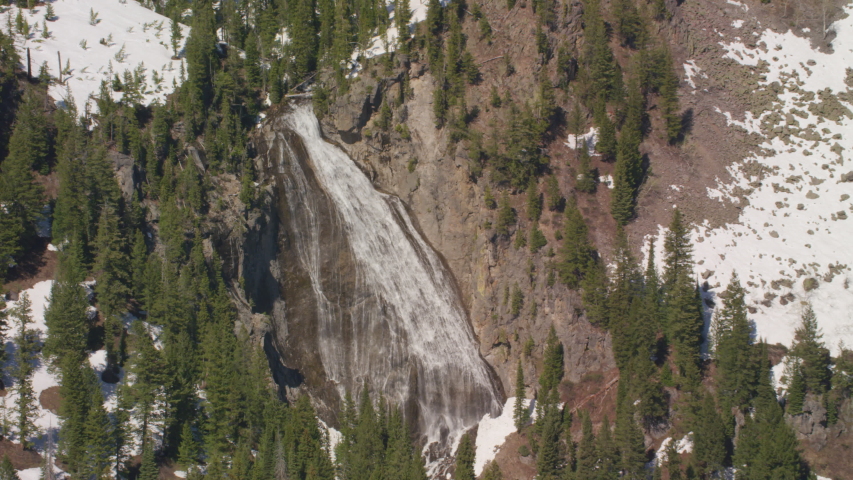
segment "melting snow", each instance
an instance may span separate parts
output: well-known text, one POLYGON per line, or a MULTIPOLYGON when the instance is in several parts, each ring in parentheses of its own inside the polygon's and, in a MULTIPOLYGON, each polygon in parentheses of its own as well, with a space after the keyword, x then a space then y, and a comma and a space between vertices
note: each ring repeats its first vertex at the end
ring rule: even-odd
MULTIPOLYGON (((51 3, 55 12, 55 21, 44 22, 45 6, 22 10, 31 32, 28 40, 16 34, 16 45, 25 63, 28 48, 32 58, 32 72, 34 76, 38 74, 40 66, 45 62, 52 77, 59 78, 57 53, 61 54, 63 70, 69 64, 70 72, 62 75, 65 85, 53 84, 48 92, 56 101, 66 101, 70 93, 81 114, 85 105, 90 104, 90 111, 97 110, 93 100, 99 95, 101 80, 110 82, 116 73, 122 78, 125 71, 133 72, 140 67, 145 68, 144 102, 163 101, 173 90, 173 82, 179 83, 180 60, 172 60, 170 20, 144 7, 135 1, 99 0, 56 0, 51 3), (90 9, 95 12, 99 20, 94 26, 90 21, 90 9), (42 28, 46 23, 50 38, 42 38, 42 28)), ((18 9, 12 6, 6 13, 13 23, 18 9)), ((181 26, 184 39, 189 33, 189 27, 181 26)), ((123 95, 115 91, 112 96, 117 100, 123 95)))
MULTIPOLYGON (((795 328, 799 325, 805 300, 812 304, 828 346, 837 354, 837 342, 853 345, 853 291, 849 289, 853 259, 848 240, 853 235, 853 169, 841 156, 853 150, 853 121, 850 117, 853 106, 834 94, 851 91, 845 83, 847 66, 853 64, 853 14, 831 26, 836 32, 833 54, 812 50, 809 39, 798 37, 791 31, 781 34, 766 29, 757 41, 758 48, 748 48, 742 42, 721 43, 728 57, 742 64, 763 69, 758 88, 767 88, 776 81, 783 87, 771 108, 756 115, 749 111, 741 121, 720 110, 729 124, 762 136, 761 153, 729 167, 733 182, 720 181, 706 192, 710 199, 731 201, 742 208, 738 222, 713 229, 707 221, 695 228, 693 235, 697 280, 707 280, 709 289, 702 295, 711 300, 724 289, 735 270, 748 293, 747 300, 758 336, 771 343, 790 345, 795 328), (831 98, 840 104, 822 103, 822 98, 831 98), (836 122, 827 118, 840 112, 841 116, 836 122), (763 176, 755 176, 759 166, 763 176)), ((662 252, 662 236, 666 229, 660 228, 656 250, 662 252)), ((853 6, 847 5, 846 14, 853 13, 853 6)))
MULTIPOLYGON (((693 446, 693 432, 690 432, 678 441, 675 445, 676 452, 679 454, 683 454, 692 452, 693 446)), ((656 453, 655 458, 659 466, 662 463, 667 461, 666 449, 673 440, 670 436, 669 438, 664 439, 656 453)))
POLYGON ((574 150, 576 150, 581 146, 585 146, 589 154, 591 155, 595 154, 595 149, 598 139, 598 129, 594 127, 591 127, 588 132, 580 135, 569 134, 565 143, 565 145, 574 150))
MULTIPOLYGON (((494 459, 497 452, 504 443, 507 436, 516 431, 513 415, 515 403, 515 397, 511 397, 507 399, 500 416, 494 418, 489 414, 484 415, 479 424, 476 442, 475 465, 474 463, 475 474, 479 476, 487 464, 494 459)), ((528 409, 532 409, 532 401, 527 398, 524 402, 528 409)))
POLYGON ((695 78, 702 70, 696 65, 695 60, 689 60, 683 64, 686 76, 685 80, 695 91, 696 87, 694 80, 694 76, 695 78))

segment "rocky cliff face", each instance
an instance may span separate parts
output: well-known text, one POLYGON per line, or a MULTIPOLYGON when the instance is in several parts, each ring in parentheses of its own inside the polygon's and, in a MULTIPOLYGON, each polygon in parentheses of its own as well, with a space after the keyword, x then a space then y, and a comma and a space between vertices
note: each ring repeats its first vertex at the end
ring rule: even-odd
MULTIPOLYGON (((382 79, 364 78, 350 88, 350 94, 340 97, 321 124, 326 137, 339 144, 373 181, 376 188, 394 194, 403 200, 427 241, 444 257, 458 285, 482 354, 498 374, 507 396, 512 395, 517 361, 528 338, 534 341, 533 359, 540 359, 546 336, 552 324, 565 347, 566 379, 576 382, 589 372, 604 372, 614 368, 609 336, 580 317, 580 296, 559 284, 548 286, 546 280, 549 256, 528 254, 527 249, 515 249, 505 240, 498 239, 484 224, 494 221, 495 213, 483 204, 485 182, 472 180, 468 157, 461 147, 449 146, 447 129, 436 129, 431 102, 434 80, 422 64, 405 62, 393 76, 382 79), (409 77, 410 99, 395 109, 394 117, 407 124, 411 138, 405 139, 396 131, 382 132, 374 127, 369 114, 378 111, 383 97, 398 98, 406 72, 409 77), (519 316, 510 315, 505 292, 516 285, 524 292, 524 305, 519 316), (369 138, 363 134, 366 129, 372 133, 369 138)), ((561 223, 561 214, 547 211, 543 216, 543 225, 553 231, 561 223)), ((528 380, 537 378, 536 361, 526 363, 528 380)))

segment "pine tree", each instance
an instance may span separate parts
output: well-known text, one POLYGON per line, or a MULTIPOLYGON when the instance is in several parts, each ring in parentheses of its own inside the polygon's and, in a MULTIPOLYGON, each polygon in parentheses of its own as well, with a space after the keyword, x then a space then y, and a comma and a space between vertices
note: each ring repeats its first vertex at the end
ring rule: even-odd
POLYGON ((702 406, 696 419, 696 424, 693 431, 694 447, 693 451, 700 475, 712 474, 723 468, 727 455, 727 440, 725 432, 725 426, 720 416, 717 412, 713 394, 705 391, 702 406))
POLYGON ((516 220, 515 212, 510 205, 508 196, 505 192, 501 195, 498 212, 498 217, 496 223, 496 231, 498 235, 507 236, 509 235, 509 226, 515 224, 516 220))
POLYGON ((548 202, 547 204, 549 211, 558 211, 563 207, 564 201, 559 185, 558 181, 555 175, 549 175, 546 180, 546 194, 548 202))
MULTIPOLYGON (((4 207, 0 213, 0 224, 5 228, 1 238, 0 253, 15 257, 24 251, 24 246, 35 234, 35 223, 41 211, 43 203, 43 188, 35 182, 31 168, 44 165, 39 142, 32 141, 38 136, 38 129, 23 122, 26 115, 19 114, 9 146, 9 154, 0 166, 0 202, 4 207)), ((24 97, 24 102, 18 112, 33 108, 40 112, 42 107, 27 107, 27 98, 34 98, 31 94, 24 97)), ((6 262, 0 262, 4 266, 0 270, 0 276, 5 275, 6 262)), ((38 114, 34 118, 41 118, 38 114)), ((46 146, 44 151, 46 156, 46 146)))
POLYGON ((737 275, 733 273, 731 281, 722 296, 726 304, 715 317, 715 345, 716 361, 719 373, 718 382, 723 407, 728 406, 744 406, 754 395, 758 380, 751 365, 752 361, 751 328, 749 322, 744 298, 746 292, 741 286, 737 275))
POLYGON ((494 461, 490 461, 484 469, 482 480, 503 480, 503 474, 501 470, 499 465, 494 461))
POLYGON ((35 429, 33 414, 37 411, 36 401, 32 383, 32 379, 35 369, 33 363, 36 359, 38 351, 37 338, 38 333, 28 327, 33 322, 30 299, 26 293, 22 293, 17 303, 10 313, 15 320, 18 328, 18 333, 15 338, 16 349, 15 354, 15 365, 11 374, 15 380, 15 390, 18 396, 15 402, 15 411, 17 415, 17 423, 19 439, 25 449, 31 448, 33 444, 29 438, 35 429))
POLYGON ((588 412, 580 411, 579 413, 582 419, 582 436, 578 446, 576 458, 576 479, 587 479, 595 478, 595 472, 598 456, 596 450, 596 444, 591 419, 588 412))
POLYGON ((621 469, 624 473, 624 478, 639 480, 646 478, 645 465, 645 448, 643 431, 634 420, 634 407, 633 402, 627 396, 617 414, 615 430, 616 436, 616 442, 621 455, 621 469))
POLYGON ((554 480, 558 479, 565 461, 564 449, 561 442, 564 431, 563 420, 563 415, 558 405, 559 395, 555 388, 544 395, 544 401, 538 409, 540 414, 536 422, 536 429, 539 434, 537 453, 537 467, 539 474, 537 478, 544 480, 554 480))
POLYGON ((670 441, 666 448, 667 471, 669 475, 669 480, 684 480, 684 475, 681 466, 682 465, 680 456, 675 447, 675 441, 670 441))
POLYGON ((807 479, 807 472, 798 450, 799 444, 794 433, 785 421, 782 411, 769 380, 768 370, 769 366, 766 355, 762 359, 762 379, 758 389, 758 395, 754 401, 755 409, 754 415, 745 415, 745 424, 740 430, 732 464, 744 478, 779 479, 807 479))
POLYGON ((597 152, 602 156, 602 160, 609 161, 616 157, 617 145, 616 129, 609 117, 606 110, 606 101, 602 94, 596 103, 594 119, 595 124, 598 129, 598 139, 595 147, 597 152))
POLYGON ((620 460, 619 452, 617 446, 613 440, 608 416, 604 416, 601 428, 596 439, 596 451, 598 458, 598 478, 604 480, 617 479, 620 460))
POLYGON ((830 358, 829 351, 822 340, 823 335, 818 326, 816 317, 811 305, 807 305, 802 314, 802 323, 795 331, 791 354, 801 360, 801 370, 807 391, 820 395, 827 391, 830 379, 830 358))
POLYGON ((573 289, 577 289, 588 270, 590 263, 595 259, 595 254, 588 237, 588 229, 584 219, 576 205, 574 199, 570 199, 565 210, 565 219, 563 237, 563 243, 559 251, 559 258, 557 268, 561 281, 573 289))
POLYGON ((598 325, 606 326, 608 322, 608 312, 607 297, 608 281, 604 263, 596 260, 592 259, 587 263, 586 272, 581 282, 581 286, 583 290, 582 299, 586 317, 591 324, 598 325))
POLYGON ((675 209, 665 240, 665 268, 663 278, 663 283, 667 339, 673 344, 675 352, 675 362, 684 381, 688 388, 699 380, 699 358, 704 322, 701 310, 701 299, 694 279, 692 253, 692 247, 689 236, 689 230, 679 210, 675 209))
POLYGON ((521 359, 519 359, 516 373, 515 396, 515 400, 513 413, 514 423, 517 430, 521 430, 527 423, 529 419, 529 410, 525 404, 526 398, 526 389, 521 359))
POLYGON ((102 208, 98 228, 98 233, 95 243, 96 254, 93 269, 97 281, 96 286, 96 293, 98 297, 98 302, 105 319, 105 342, 110 364, 115 365, 118 360, 114 342, 115 337, 119 335, 120 326, 118 317, 126 308, 127 296, 130 292, 128 285, 129 262, 127 256, 117 214, 109 204, 102 208))
POLYGON ((531 253, 535 254, 536 253, 547 244, 547 240, 544 235, 542 231, 539 229, 538 224, 534 223, 530 231, 528 244, 531 253))
POLYGON ((635 80, 630 83, 626 119, 619 138, 616 163, 614 171, 613 190, 611 198, 611 212, 618 225, 624 225, 634 216, 634 204, 637 191, 642 179, 642 156, 639 151, 639 147, 642 140, 642 129, 644 105, 638 82, 635 80))
POLYGON ((616 0, 613 5, 614 15, 617 19, 617 29, 623 45, 633 48, 642 47, 644 42, 645 30, 641 17, 637 9, 631 0, 616 0))
POLYGON ((456 460, 455 464, 456 468, 455 473, 455 480, 475 480, 476 476, 474 470, 475 452, 473 443, 469 435, 467 433, 463 435, 456 453, 456 460))
POLYGON ((547 339, 543 359, 543 370, 539 380, 540 386, 543 388, 541 392, 546 393, 557 388, 561 382, 564 371, 563 366, 563 357, 564 353, 563 346, 556 334, 556 331, 552 324, 547 339))
POLYGON ((0 463, 0 480, 20 480, 18 473, 15 469, 7 453, 3 459, 2 463, 0 463))
POLYGON ((45 322, 48 329, 48 335, 44 345, 44 355, 59 362, 66 356, 82 361, 86 353, 89 330, 87 315, 88 302, 83 287, 78 284, 65 281, 57 281, 52 287, 49 305, 45 312, 45 322))
POLYGON ((143 450, 139 476, 139 480, 157 480, 159 477, 159 469, 156 463, 154 452, 153 440, 149 439, 145 443, 143 450))
POLYGON ((600 0, 584 0, 583 19, 586 49, 584 56, 584 61, 589 71, 592 85, 601 90, 602 94, 609 99, 614 100, 621 94, 621 72, 618 65, 608 44, 608 38, 606 26, 601 14, 600 0))
POLYGON ((484 192, 484 204, 488 209, 493 210, 497 208, 497 203, 495 199, 490 186, 486 185, 484 192))
POLYGON ((805 377, 802 372, 802 366, 798 359, 791 362, 788 369, 788 387, 786 401, 787 413, 790 415, 797 415, 802 413, 803 406, 806 393, 806 384, 805 377))
POLYGON ((178 20, 177 9, 170 20, 170 40, 173 52, 173 59, 178 57, 180 43, 183 38, 183 35, 178 20))
POLYGON ((527 198, 527 204, 526 202, 528 219, 532 222, 538 222, 541 215, 542 208, 542 204, 539 192, 538 192, 536 180, 531 178, 526 190, 527 198))

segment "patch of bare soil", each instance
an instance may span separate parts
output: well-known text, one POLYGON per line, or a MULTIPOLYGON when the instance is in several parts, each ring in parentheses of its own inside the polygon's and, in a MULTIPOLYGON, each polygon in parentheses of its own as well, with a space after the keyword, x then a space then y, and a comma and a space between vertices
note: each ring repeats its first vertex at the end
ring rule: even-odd
POLYGON ((851 452, 853 448, 853 431, 837 426, 829 431, 829 440, 823 448, 803 448, 803 455, 812 469, 822 476, 837 480, 853 480, 853 456, 851 452))
MULTIPOLYGON (((584 411, 590 415, 593 425, 597 427, 603 420, 606 415, 612 424, 615 419, 615 411, 616 405, 615 401, 619 378, 619 370, 614 368, 606 372, 594 372, 586 374, 579 383, 563 382, 560 387, 561 399, 573 412, 584 411)), ((581 422, 575 422, 572 426, 573 436, 580 435, 581 422)))
POLYGON ((504 478, 508 479, 527 480, 534 478, 537 472, 536 466, 535 457, 530 451, 530 446, 525 436, 516 432, 509 435, 505 442, 496 455, 494 460, 500 467, 504 478), (520 450, 523 452, 526 447, 527 455, 522 457, 520 450))
POLYGON ((2 287, 2 293, 12 293, 12 298, 16 298, 16 294, 21 291, 31 288, 37 283, 46 280, 54 279, 58 261, 57 252, 51 251, 47 249, 49 243, 48 239, 39 238, 35 240, 29 254, 25 257, 19 260, 18 264, 10 270, 7 281, 2 287))
POLYGON ((54 386, 43 390, 39 397, 39 402, 41 406, 55 414, 58 414, 62 401, 60 394, 60 386, 54 386))
POLYGON ((19 470, 39 467, 42 463, 42 457, 38 452, 31 450, 24 450, 20 444, 14 443, 5 438, 0 441, 0 459, 8 456, 14 468, 19 470))

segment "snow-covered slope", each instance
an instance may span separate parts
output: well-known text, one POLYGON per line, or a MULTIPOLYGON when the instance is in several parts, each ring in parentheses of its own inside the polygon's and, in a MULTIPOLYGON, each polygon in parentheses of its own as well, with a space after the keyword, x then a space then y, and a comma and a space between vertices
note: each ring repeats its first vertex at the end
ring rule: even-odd
MULTIPOLYGON (((847 16, 830 27, 836 34, 833 53, 824 53, 812 48, 808 39, 799 37, 795 33, 756 32, 758 48, 749 48, 737 37, 730 41, 724 37, 720 43, 726 57, 761 71, 759 87, 778 92, 778 100, 767 111, 749 112, 740 120, 718 109, 730 126, 760 135, 762 155, 751 156, 729 168, 734 182, 718 181, 717 187, 707 191, 711 209, 714 201, 732 201, 742 207, 739 221, 717 229, 701 224, 694 233, 695 257, 700 281, 707 280, 712 288, 705 295, 712 298, 724 289, 735 270, 749 293, 748 300, 759 336, 771 343, 790 344, 804 307, 803 302, 810 302, 814 308, 828 344, 836 353, 839 341, 853 346, 853 291, 850 287, 853 252, 850 247, 853 230, 853 166, 849 161, 853 147, 853 73, 849 73, 853 58, 853 4, 844 8, 847 16), (744 203, 736 194, 747 191, 744 203)), ((694 63, 687 70, 690 85, 699 73, 694 63)))
MULTIPOLYGON (((33 375, 32 384, 37 406, 34 421, 36 428, 35 435, 29 439, 34 442, 36 450, 43 453, 48 443, 48 437, 52 438, 53 445, 56 445, 60 423, 58 418, 55 414, 41 406, 39 399, 42 392, 51 387, 59 385, 57 376, 48 370, 47 364, 40 359, 33 375)), ((50 280, 37 283, 30 289, 25 290, 20 294, 26 294, 31 302, 31 313, 33 321, 28 328, 38 331, 42 342, 46 338, 47 329, 44 319, 44 313, 49 303, 49 298, 54 281, 50 280)), ((0 402, 2 409, 2 415, 9 421, 11 432, 10 439, 16 443, 20 443, 14 410, 15 403, 18 397, 14 381, 5 374, 3 380, 6 386, 7 395, 0 402)), ((12 341, 7 341, 4 347, 9 360, 5 366, 4 372, 9 372, 11 365, 14 361, 15 345, 12 341)), ((10 319, 10 327, 5 333, 7 339, 13 339, 19 334, 19 327, 14 320, 10 319)), ((40 468, 21 471, 22 480, 40 478, 40 468)), ((7 302, 7 310, 14 308, 18 302, 7 302)))
MULTIPOLYGON (((31 27, 28 39, 16 34, 16 43, 26 69, 27 48, 31 55, 33 76, 37 75, 41 65, 46 62, 51 77, 59 79, 60 69, 57 53, 61 54, 62 70, 68 65, 71 71, 62 75, 63 83, 51 85, 49 92, 56 101, 64 101, 71 94, 81 115, 89 102, 91 111, 96 110, 93 98, 99 94, 101 80, 110 81, 115 73, 121 78, 125 71, 145 73, 144 103, 164 100, 180 80, 181 60, 172 60, 170 20, 142 6, 134 0, 52 0, 55 18, 45 22, 46 6, 39 6, 32 10, 22 9, 24 18, 31 27), (43 28, 46 23, 50 38, 43 38, 43 28), (96 21, 92 22, 92 11, 97 16, 96 21)), ((3 17, 14 25, 18 10, 11 6, 3 17)), ((184 39, 189 34, 189 27, 181 26, 184 39)), ((122 93, 114 93, 114 98, 119 99, 122 93)))

